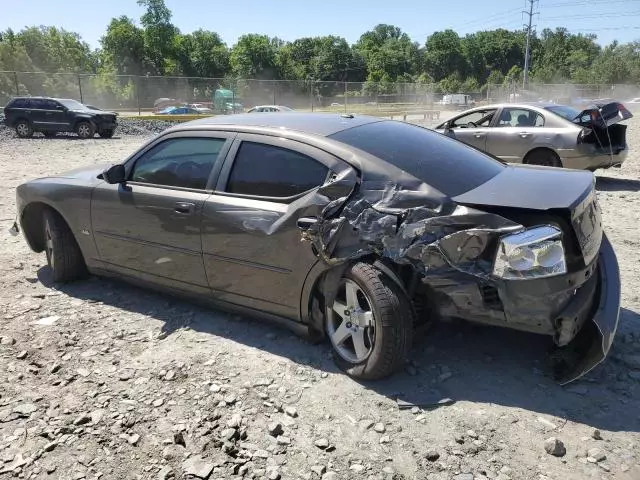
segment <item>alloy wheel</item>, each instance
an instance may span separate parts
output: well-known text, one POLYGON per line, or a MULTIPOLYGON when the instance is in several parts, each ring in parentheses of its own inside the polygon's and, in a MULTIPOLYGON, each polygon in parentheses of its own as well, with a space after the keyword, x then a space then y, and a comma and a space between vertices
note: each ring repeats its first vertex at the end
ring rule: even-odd
POLYGON ((29 127, 26 123, 22 122, 23 123, 19 123, 16 128, 17 131, 20 136, 27 136, 29 133, 29 127))
POLYGON ((45 238, 46 254, 49 261, 49 264, 52 269, 54 268, 54 251, 53 240, 50 227, 48 220, 45 224, 45 238))
POLYGON ((88 138, 90 134, 91 130, 89 125, 85 123, 84 123, 78 126, 78 135, 83 138, 88 138))
POLYGON ((343 279, 341 283, 331 309, 327 323, 327 331, 335 351, 346 361, 356 364, 365 361, 373 350, 375 339, 375 326, 374 315, 371 301, 357 283, 349 279, 343 279))

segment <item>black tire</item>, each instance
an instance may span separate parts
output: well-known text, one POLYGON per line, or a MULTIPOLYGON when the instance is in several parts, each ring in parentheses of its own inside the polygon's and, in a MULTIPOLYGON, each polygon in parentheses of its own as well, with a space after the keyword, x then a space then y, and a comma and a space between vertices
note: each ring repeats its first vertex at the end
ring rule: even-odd
POLYGON ((78 136, 83 139, 87 139, 92 138, 95 134, 95 129, 94 125, 90 122, 83 121, 76 124, 75 131, 78 136))
POLYGON ((115 129, 106 129, 98 132, 100 137, 103 138, 112 138, 115 132, 115 129))
POLYGON ((82 253, 72 232, 63 218, 56 212, 52 210, 45 210, 43 224, 45 244, 45 250, 48 264, 52 272, 52 277, 54 282, 68 282, 82 278, 87 275, 87 268, 82 253))
POLYGON ((525 158, 523 163, 527 164, 561 168, 562 164, 557 154, 551 150, 545 149, 538 149, 528 153, 525 158))
POLYGON ((332 339, 332 331, 335 331, 335 324, 340 322, 333 309, 334 304, 327 306, 325 313, 325 328, 332 347, 334 361, 338 367, 352 377, 364 380, 372 380, 384 378, 399 370, 403 365, 411 346, 413 330, 413 316, 410 301, 399 286, 381 271, 366 263, 357 263, 346 271, 341 282, 351 281, 355 283, 371 304, 375 328, 373 338, 370 342, 368 357, 361 361, 348 361, 338 350, 332 339))
POLYGON ((26 120, 20 120, 16 123, 15 128, 17 135, 21 138, 30 138, 33 136, 34 132, 33 128, 30 122, 26 120))
POLYGON ((43 132, 43 135, 47 138, 53 138, 57 136, 57 132, 43 132))

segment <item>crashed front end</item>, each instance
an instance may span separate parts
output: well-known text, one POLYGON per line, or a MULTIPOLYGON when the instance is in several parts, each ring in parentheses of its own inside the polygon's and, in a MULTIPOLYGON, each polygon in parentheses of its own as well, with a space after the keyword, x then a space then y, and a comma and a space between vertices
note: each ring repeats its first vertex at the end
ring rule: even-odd
MULTIPOLYGON (((568 191, 562 203, 567 208, 542 208, 536 211, 526 208, 527 199, 505 198, 500 201, 487 201, 483 193, 462 195, 453 199, 438 198, 425 183, 394 185, 363 181, 354 195, 331 202, 324 210, 320 220, 304 236, 313 243, 314 251, 330 266, 369 256, 381 258, 401 270, 411 269, 415 280, 407 293, 417 302, 424 302, 430 317, 453 317, 552 336, 556 346, 554 372, 558 381, 564 384, 579 378, 603 361, 611 346, 617 327, 620 304, 620 281, 617 259, 610 243, 603 231, 593 178, 586 187, 583 175, 580 193, 568 191)), ((509 166, 528 177, 523 183, 534 191, 555 174, 509 166)), ((502 185, 513 172, 507 173, 486 188, 493 192, 502 190, 502 185)), ((561 176, 573 173, 556 169, 559 183, 566 181, 561 176)))

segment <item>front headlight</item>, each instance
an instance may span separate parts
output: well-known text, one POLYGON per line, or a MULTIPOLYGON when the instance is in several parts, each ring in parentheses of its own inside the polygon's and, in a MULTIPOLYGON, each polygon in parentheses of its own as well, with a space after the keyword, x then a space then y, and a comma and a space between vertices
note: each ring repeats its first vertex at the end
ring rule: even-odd
POLYGON ((500 242, 494 264, 493 274, 501 278, 518 280, 549 277, 567 273, 564 248, 561 241, 562 233, 558 228, 551 226, 540 226, 525 230, 521 232, 503 237, 500 242))

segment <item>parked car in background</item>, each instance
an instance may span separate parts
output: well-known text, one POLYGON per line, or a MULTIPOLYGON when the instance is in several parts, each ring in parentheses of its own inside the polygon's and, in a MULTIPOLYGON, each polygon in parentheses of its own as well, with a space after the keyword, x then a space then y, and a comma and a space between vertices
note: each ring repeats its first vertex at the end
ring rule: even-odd
POLYGON ((571 106, 548 103, 497 104, 479 107, 465 111, 437 126, 436 131, 452 137, 478 149, 489 153, 507 162, 520 163, 577 169, 595 170, 599 168, 619 167, 624 161, 628 152, 626 140, 626 126, 619 123, 634 116, 619 102, 611 102, 604 104, 599 103, 581 111, 571 106))
POLYGON ((261 106, 257 106, 253 107, 246 112, 249 113, 258 113, 279 112, 290 112, 294 110, 286 106, 276 105, 263 105, 261 106))
POLYGON ((193 108, 185 106, 171 106, 173 107, 168 107, 156 113, 159 115, 199 115, 201 112, 193 108))
POLYGON ((171 127, 116 165, 93 165, 54 177, 32 180, 17 187, 18 232, 20 228, 33 251, 45 252, 54 282, 77 280, 88 272, 119 277, 170 292, 190 295, 230 309, 238 309, 286 322, 316 339, 329 339, 337 365, 356 378, 382 378, 403 366, 413 338, 414 328, 447 316, 547 335, 556 343, 557 379, 565 383, 583 375, 605 358, 615 336, 620 306, 620 280, 616 256, 603 230, 592 173, 506 164, 450 138, 408 123, 347 114, 262 113, 208 118, 171 127))
POLYGON ((203 114, 212 114, 214 113, 212 109, 201 103, 194 103, 189 105, 189 107, 197 111, 198 113, 203 114))
POLYGON ((22 138, 29 138, 36 132, 41 132, 47 137, 52 137, 61 132, 74 132, 81 138, 92 138, 96 132, 103 138, 110 138, 114 135, 117 125, 116 113, 88 107, 75 100, 46 97, 15 97, 4 107, 5 123, 9 128, 14 128, 18 136, 22 138))
POLYGON ((441 100, 436 103, 444 106, 461 107, 471 107, 475 105, 475 102, 470 95, 466 94, 459 94, 445 94, 441 100))

